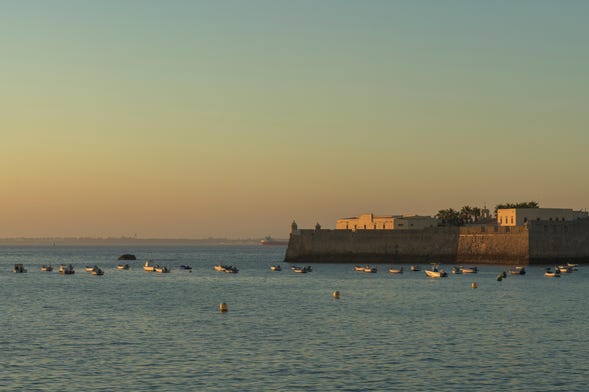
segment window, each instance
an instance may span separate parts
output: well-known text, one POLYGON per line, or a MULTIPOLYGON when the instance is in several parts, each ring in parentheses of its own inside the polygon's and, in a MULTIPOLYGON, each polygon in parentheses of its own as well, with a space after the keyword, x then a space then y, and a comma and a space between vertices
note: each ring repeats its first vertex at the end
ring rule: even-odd
POLYGON ((377 225, 375 224, 374 223, 373 229, 377 230, 375 229, 377 229, 377 225))
POLYGON ((514 218, 512 215, 511 220, 511 224, 514 224, 514 218))
POLYGON ((527 217, 524 217, 524 218, 523 222, 526 223, 527 223, 527 217))
POLYGON ((366 225, 364 225, 364 230, 366 230, 366 225))
POLYGON ((384 223, 383 222, 383 227, 381 228, 385 229, 386 228, 384 223))

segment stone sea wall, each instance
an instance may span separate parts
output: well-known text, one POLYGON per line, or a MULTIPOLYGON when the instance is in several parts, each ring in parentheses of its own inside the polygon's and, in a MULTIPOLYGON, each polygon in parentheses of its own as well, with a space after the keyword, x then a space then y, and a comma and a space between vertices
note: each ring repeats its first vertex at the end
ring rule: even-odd
POLYGON ((530 226, 510 227, 499 227, 492 225, 482 226, 429 228, 420 230, 296 230, 291 235, 285 257, 285 262, 306 263, 336 262, 364 264, 375 263, 422 263, 437 262, 444 263, 511 264, 537 264, 559 262, 589 262, 589 220, 569 222, 530 222, 530 226))
POLYGON ((468 228, 445 227, 419 230, 298 230, 291 234, 284 261, 305 263, 318 262, 379 263, 393 263, 434 262, 449 263, 458 261, 484 263, 515 263, 526 264, 528 251, 527 230, 505 232, 504 228, 499 228, 501 232, 486 233, 489 229, 480 227, 468 228))

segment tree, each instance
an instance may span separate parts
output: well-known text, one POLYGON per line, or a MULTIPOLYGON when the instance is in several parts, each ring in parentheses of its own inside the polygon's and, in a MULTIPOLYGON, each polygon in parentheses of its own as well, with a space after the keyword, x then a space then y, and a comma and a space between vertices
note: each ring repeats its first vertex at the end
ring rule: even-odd
POLYGON ((495 214, 500 209, 523 208, 539 208, 539 203, 535 201, 528 201, 530 202, 509 203, 505 203, 496 205, 494 210, 495 214))

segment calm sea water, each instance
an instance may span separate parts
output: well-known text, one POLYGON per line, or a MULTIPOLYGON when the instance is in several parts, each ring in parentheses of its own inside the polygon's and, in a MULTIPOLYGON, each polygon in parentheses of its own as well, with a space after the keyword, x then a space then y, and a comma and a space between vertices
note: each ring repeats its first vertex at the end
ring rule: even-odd
POLYGON ((295 274, 283 263, 283 272, 269 272, 269 266, 282 260, 286 247, 141 247, 133 249, 114 247, 0 247, 0 391, 190 391, 211 390, 272 391, 459 390, 586 391, 589 387, 589 310, 589 266, 557 279, 544 278, 540 267, 529 267, 527 275, 494 280, 502 266, 483 266, 477 275, 452 275, 445 279, 427 279, 422 271, 391 276, 382 265, 378 274, 356 273, 350 264, 314 265, 314 273, 295 274), (73 263, 77 274, 69 276, 40 272, 41 263, 73 263), (140 266, 148 258, 173 268, 170 274, 145 273, 140 266), (118 255, 129 252, 138 255, 129 272, 116 270, 118 255), (239 274, 220 274, 211 267, 220 262, 238 266, 239 274), (106 272, 101 278, 83 271, 85 264, 99 264, 106 272), (10 272, 14 263, 24 263, 30 272, 21 275, 10 272), (177 269, 180 264, 192 264, 192 274, 177 269), (218 312, 221 301, 229 305, 228 313, 218 312), (331 298, 334 290, 341 291, 341 300, 331 298), (479 289, 470 288, 473 281, 477 281, 479 289))

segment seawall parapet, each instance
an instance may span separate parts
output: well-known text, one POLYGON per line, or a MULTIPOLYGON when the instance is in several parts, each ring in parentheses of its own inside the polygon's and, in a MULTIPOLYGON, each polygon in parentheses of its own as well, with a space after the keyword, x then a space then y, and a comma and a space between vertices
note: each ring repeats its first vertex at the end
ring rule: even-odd
POLYGON ((506 264, 515 265, 573 262, 589 263, 589 219, 570 222, 531 222, 527 226, 503 227, 492 225, 480 225, 464 227, 441 227, 418 230, 351 230, 297 229, 291 233, 285 257, 285 262, 314 263, 328 262, 339 263, 426 263, 431 262, 452 263, 506 264))

